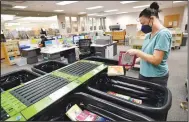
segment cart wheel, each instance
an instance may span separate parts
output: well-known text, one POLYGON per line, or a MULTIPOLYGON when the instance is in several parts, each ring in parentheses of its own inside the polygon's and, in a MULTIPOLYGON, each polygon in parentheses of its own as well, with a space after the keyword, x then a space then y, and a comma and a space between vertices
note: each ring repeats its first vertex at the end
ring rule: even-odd
POLYGON ((174 48, 176 47, 172 47, 172 50, 176 49, 174 48))
POLYGON ((180 50, 180 47, 179 48, 180 50))

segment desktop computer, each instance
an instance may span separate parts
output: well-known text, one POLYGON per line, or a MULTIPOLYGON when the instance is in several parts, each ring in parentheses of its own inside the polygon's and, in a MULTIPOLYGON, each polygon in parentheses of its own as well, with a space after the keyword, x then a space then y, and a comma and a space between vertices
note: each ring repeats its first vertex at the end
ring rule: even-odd
POLYGON ((73 36, 73 43, 76 44, 79 42, 80 36, 73 36))
POLYGON ((59 39, 62 39, 62 35, 60 35, 56 37, 59 39))
POLYGON ((85 38, 84 34, 83 36, 79 36, 79 39, 85 39, 85 38))
POLYGON ((52 40, 47 40, 49 41, 45 41, 45 46, 52 46, 52 40))

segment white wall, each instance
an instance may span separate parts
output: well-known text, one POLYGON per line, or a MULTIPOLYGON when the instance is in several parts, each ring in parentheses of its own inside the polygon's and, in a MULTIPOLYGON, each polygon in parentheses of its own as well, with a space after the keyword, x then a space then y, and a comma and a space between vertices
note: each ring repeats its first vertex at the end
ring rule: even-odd
MULTIPOLYGON (((107 16, 106 19, 106 27, 108 32, 109 30, 109 26, 112 25, 116 25, 118 23, 120 24, 120 28, 122 29, 126 29, 126 25, 129 24, 137 24, 138 29, 142 28, 141 27, 141 25, 138 21, 137 23, 137 19, 139 16, 140 12, 136 12, 132 13, 129 13, 117 15, 107 16)), ((188 8, 184 8, 184 6, 182 7, 172 8, 162 9, 162 12, 159 13, 160 21, 164 22, 164 16, 174 14, 180 14, 180 18, 179 27, 182 28, 183 23, 183 17, 187 17, 183 16, 184 14, 184 9, 186 10, 185 14, 187 14, 187 12, 188 8)), ((185 18, 184 21, 186 21, 187 23, 187 21, 185 18)))
POLYGON ((188 19, 188 6, 186 5, 184 9, 184 12, 182 20, 183 18, 183 20, 181 24, 181 27, 184 32, 185 28, 186 23, 187 25, 188 19))

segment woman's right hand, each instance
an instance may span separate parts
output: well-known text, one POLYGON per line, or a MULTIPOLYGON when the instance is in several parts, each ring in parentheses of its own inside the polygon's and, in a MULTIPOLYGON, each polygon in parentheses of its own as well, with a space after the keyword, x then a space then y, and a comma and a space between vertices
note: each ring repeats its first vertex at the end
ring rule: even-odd
POLYGON ((135 64, 138 64, 140 62, 141 58, 139 57, 137 58, 136 59, 135 64))

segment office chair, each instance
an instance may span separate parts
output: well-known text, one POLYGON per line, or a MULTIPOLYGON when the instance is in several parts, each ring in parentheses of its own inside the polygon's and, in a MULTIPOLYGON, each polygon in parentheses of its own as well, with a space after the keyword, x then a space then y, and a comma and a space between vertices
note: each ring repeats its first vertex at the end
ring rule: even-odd
POLYGON ((91 46, 90 48, 91 43, 91 39, 80 39, 79 42, 79 48, 80 52, 79 59, 81 59, 91 56, 91 46))

